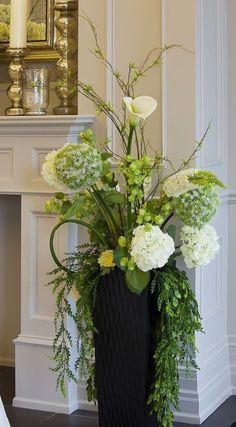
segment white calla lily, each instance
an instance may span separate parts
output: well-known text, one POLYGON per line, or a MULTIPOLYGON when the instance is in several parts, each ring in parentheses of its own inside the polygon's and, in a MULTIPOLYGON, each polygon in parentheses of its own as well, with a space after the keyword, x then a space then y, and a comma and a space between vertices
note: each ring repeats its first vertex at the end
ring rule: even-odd
POLYGON ((141 118, 145 120, 156 108, 157 106, 157 101, 153 98, 149 96, 139 96, 135 98, 134 99, 130 97, 124 97, 123 99, 128 111, 128 117, 130 125, 130 126, 135 127, 138 123, 140 119, 141 118))

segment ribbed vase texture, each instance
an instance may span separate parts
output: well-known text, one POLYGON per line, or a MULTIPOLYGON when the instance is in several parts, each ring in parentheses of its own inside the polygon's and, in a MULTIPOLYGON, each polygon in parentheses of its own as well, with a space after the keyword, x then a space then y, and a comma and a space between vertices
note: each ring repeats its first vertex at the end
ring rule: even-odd
POLYGON ((99 423, 99 427, 158 427, 156 417, 148 415, 150 411, 146 404, 152 375, 152 358, 153 348, 152 337, 153 333, 152 326, 155 319, 155 313, 152 305, 149 287, 139 296, 129 291, 125 282, 123 272, 117 268, 107 275, 103 276, 99 283, 94 315, 95 324, 98 331, 95 336, 96 368, 96 380, 98 391, 99 423))

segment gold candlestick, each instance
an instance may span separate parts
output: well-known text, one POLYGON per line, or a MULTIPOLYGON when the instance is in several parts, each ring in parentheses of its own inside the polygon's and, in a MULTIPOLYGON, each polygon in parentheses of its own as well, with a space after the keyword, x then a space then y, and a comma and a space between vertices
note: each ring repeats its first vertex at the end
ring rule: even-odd
POLYGON ((7 54, 13 58, 13 59, 8 68, 8 72, 10 77, 12 80, 12 84, 8 87, 7 92, 8 97, 13 104, 5 110, 5 114, 13 116, 19 115, 23 115, 24 113, 22 101, 22 71, 27 67, 23 61, 23 57, 29 54, 29 49, 25 47, 23 48, 13 48, 9 47, 7 50, 7 54))
POLYGON ((77 92, 77 54, 76 56, 77 48, 77 43, 78 39, 77 35, 78 29, 78 0, 57 0, 54 7, 55 11, 60 13, 59 17, 55 20, 55 25, 61 35, 55 43, 55 47, 61 57, 57 63, 56 67, 59 75, 59 78, 56 85, 56 93, 60 100, 60 105, 53 109, 53 113, 58 115, 63 114, 77 114, 77 107, 73 105, 73 100, 77 92))

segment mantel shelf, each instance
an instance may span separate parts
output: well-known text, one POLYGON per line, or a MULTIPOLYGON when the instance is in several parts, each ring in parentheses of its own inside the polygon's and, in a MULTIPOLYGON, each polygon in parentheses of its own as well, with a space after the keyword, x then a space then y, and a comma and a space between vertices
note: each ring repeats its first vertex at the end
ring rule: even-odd
POLYGON ((0 116, 0 136, 7 136, 30 135, 60 135, 77 134, 82 128, 91 126, 94 122, 95 116, 91 115, 46 115, 42 116, 0 116))
POLYGON ((95 117, 91 115, 77 116, 73 115, 67 116, 46 115, 44 116, 38 116, 0 117, 0 193, 9 194, 21 194, 32 193, 37 194, 48 193, 52 193, 56 190, 47 184, 42 177, 41 173, 42 165, 48 153, 61 147, 66 143, 77 143, 79 133, 92 126, 94 122, 95 117))

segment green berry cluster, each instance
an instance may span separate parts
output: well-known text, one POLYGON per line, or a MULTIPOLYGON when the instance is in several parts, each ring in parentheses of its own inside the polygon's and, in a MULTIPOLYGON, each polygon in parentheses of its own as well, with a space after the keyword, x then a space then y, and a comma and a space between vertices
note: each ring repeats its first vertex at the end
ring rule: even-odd
POLYGON ((90 129, 86 129, 85 131, 81 132, 80 132, 79 136, 79 140, 84 141, 82 142, 88 143, 92 145, 95 145, 96 143, 96 136, 94 132, 90 129))
POLYGON ((129 201, 134 202, 141 199, 144 195, 144 190, 145 182, 151 179, 152 171, 152 162, 151 158, 145 155, 139 159, 135 159, 130 155, 126 155, 120 163, 119 167, 119 171, 123 173, 125 177, 126 181, 126 189, 129 195, 129 201))
POLYGON ((137 224, 141 225, 146 223, 150 223, 158 225, 160 225, 163 223, 164 219, 162 215, 155 213, 153 213, 143 206, 142 206, 138 213, 137 218, 137 224))
POLYGON ((164 221, 165 219, 170 213, 172 209, 171 203, 169 201, 165 201, 161 198, 157 199, 153 199, 144 204, 139 210, 137 217, 137 224, 141 225, 144 224, 149 223, 160 226, 164 221))
POLYGON ((54 197, 54 198, 50 200, 45 202, 45 209, 46 213, 56 213, 61 214, 61 211, 64 200, 60 199, 58 199, 54 197))

